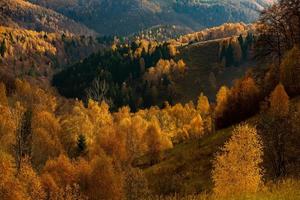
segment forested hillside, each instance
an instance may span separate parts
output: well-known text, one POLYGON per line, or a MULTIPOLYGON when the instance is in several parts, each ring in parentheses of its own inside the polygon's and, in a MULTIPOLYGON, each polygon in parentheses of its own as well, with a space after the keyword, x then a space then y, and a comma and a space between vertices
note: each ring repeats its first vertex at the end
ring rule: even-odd
POLYGON ((182 60, 174 61, 173 59, 176 52, 176 47, 168 43, 160 44, 156 42, 151 42, 144 40, 133 42, 129 45, 117 46, 110 50, 101 51, 92 55, 84 60, 67 68, 54 76, 53 81, 54 86, 57 87, 59 92, 63 95, 70 98, 79 98, 86 101, 90 98, 99 101, 104 100, 109 103, 110 107, 115 110, 123 106, 128 105, 135 111, 140 108, 148 107, 152 105, 158 105, 162 106, 163 102, 168 100, 170 101, 173 97, 172 83, 183 75, 185 71, 185 65, 182 60))
POLYGON ((95 35, 96 33, 85 26, 78 23, 54 11, 31 3, 27 1, 21 0, 0 0, 0 25, 15 28, 23 28, 38 31, 52 32, 63 33, 71 33, 79 35, 95 35))
POLYGON ((67 65, 77 62, 94 52, 104 48, 95 38, 88 36, 82 36, 68 35, 57 33, 38 32, 29 30, 11 28, 0 26, 0 67, 1 65, 0 74, 5 75, 26 78, 33 80, 39 80, 48 85, 54 73, 55 72, 60 70, 67 65))
MULTIPOLYGON (((154 105, 163 106, 165 101, 167 101, 172 104, 177 102, 184 103, 191 101, 195 102, 202 91, 209 96, 210 100, 214 100, 218 89, 224 84, 230 86, 233 84, 234 79, 242 77, 249 68, 249 62, 252 57, 251 52, 253 46, 254 38, 252 32, 254 28, 241 23, 236 24, 225 24, 221 26, 182 36, 176 40, 169 40, 161 42, 155 42, 145 35, 146 39, 135 40, 131 43, 114 45, 111 50, 97 53, 90 56, 83 61, 69 67, 54 76, 53 83, 61 94, 70 98, 79 98, 83 100, 90 98, 95 100, 104 99, 108 100, 111 108, 115 109, 128 104, 134 112, 140 108, 147 108, 154 105), (93 96, 88 94, 93 91, 93 96), (195 85, 192 89, 189 85, 195 85)), ((255 62, 251 62, 253 68, 256 66, 255 62)))
POLYGON ((268 6, 274 0, 248 0, 236 1, 232 0, 228 1, 204 1, 200 0, 196 1, 186 0, 155 0, 151 1, 145 0, 121 0, 117 1, 107 0, 64 1, 64 2, 53 0, 29 0, 32 2, 57 11, 75 20, 84 24, 102 34, 109 34, 126 35, 137 32, 143 29, 147 29, 153 26, 160 25, 176 25, 190 29, 195 31, 203 28, 217 26, 227 22, 238 22, 242 21, 248 23, 257 19, 260 10, 268 6))
MULTIPOLYGON (((300 0, 280 1, 261 13, 257 22, 250 25, 242 23, 230 23, 181 36, 176 39, 169 39, 169 35, 158 40, 154 39, 150 30, 129 37, 77 35, 58 31, 50 32, 0 26, 0 200, 291 200, 300 200, 300 25, 300 0)), ((270 1, 228 1, 224 2, 203 0, 187 1, 134 1, 147 6, 147 12, 159 12, 158 2, 173 10, 172 4, 196 8, 217 5, 259 7, 270 1)), ((62 1, 50 0, 48 4, 61 9, 80 5, 98 7, 90 3, 109 3, 107 13, 117 1, 84 0, 62 1)), ((132 1, 120 2, 125 11, 132 1)), ((118 15, 118 20, 125 20, 124 15, 118 15)), ((163 29, 153 33, 163 33, 163 29)))

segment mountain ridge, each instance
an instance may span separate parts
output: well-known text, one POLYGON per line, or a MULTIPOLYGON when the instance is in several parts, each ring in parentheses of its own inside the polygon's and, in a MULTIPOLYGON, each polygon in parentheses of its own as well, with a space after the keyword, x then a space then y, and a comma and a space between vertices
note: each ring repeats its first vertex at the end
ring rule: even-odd
POLYGON ((7 27, 27 29, 38 31, 51 32, 64 33, 68 33, 78 35, 96 35, 96 32, 93 31, 85 26, 70 19, 65 16, 54 11, 26 1, 20 0, 1 0, 0 5, 0 24, 7 27))
POLYGON ((101 34, 108 35, 114 34, 119 35, 127 35, 157 25, 181 25, 196 31, 201 29, 220 25, 226 22, 238 22, 242 21, 248 23, 254 21, 259 16, 259 11, 265 8, 274 2, 274 0, 263 0, 221 1, 208 1, 200 0, 196 1, 186 0, 154 0, 150 1, 142 0, 123 0, 119 1, 103 0, 87 0, 81 1, 77 0, 71 1, 65 1, 63 5, 55 0, 44 1, 46 0, 30 0, 30 2, 52 9, 67 16, 85 25, 101 34))

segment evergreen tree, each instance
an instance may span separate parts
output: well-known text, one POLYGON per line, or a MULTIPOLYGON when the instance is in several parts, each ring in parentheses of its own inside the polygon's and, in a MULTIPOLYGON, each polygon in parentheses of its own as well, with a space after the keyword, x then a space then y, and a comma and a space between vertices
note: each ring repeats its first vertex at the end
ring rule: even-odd
POLYGON ((244 40, 242 35, 239 35, 238 40, 241 47, 241 49, 244 45, 244 40))
POLYGON ((227 48, 226 51, 226 56, 225 54, 226 58, 226 67, 229 67, 233 65, 234 63, 234 49, 231 43, 230 43, 227 48))
POLYGON ((0 46, 0 54, 3 58, 7 49, 6 43, 4 38, 0 46))
POLYGON ((247 56, 248 52, 248 45, 253 42, 249 41, 251 40, 251 35, 250 37, 249 32, 245 40, 244 39, 242 35, 240 35, 238 39, 240 47, 241 47, 242 53, 242 58, 244 62, 246 60, 248 55, 247 56))
POLYGON ((77 151, 78 155, 81 155, 85 153, 87 149, 86 138, 83 134, 81 134, 78 136, 77 143, 77 151))
POLYGON ((226 44, 224 43, 223 42, 220 54, 220 60, 221 62, 224 56, 225 58, 226 52, 226 44))

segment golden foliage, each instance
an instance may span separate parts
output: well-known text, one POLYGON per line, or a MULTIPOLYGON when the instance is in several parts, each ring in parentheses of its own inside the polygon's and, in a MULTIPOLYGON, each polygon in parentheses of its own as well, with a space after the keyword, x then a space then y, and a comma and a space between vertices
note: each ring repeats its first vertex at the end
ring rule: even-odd
POLYGON ((172 79, 172 78, 175 79, 180 78, 185 71, 186 70, 186 66, 183 60, 180 60, 176 63, 173 59, 169 60, 165 60, 161 59, 157 62, 156 66, 149 68, 147 72, 146 72, 144 76, 144 80, 149 81, 147 82, 153 83, 157 85, 160 81, 162 79, 163 75, 167 75, 168 76, 172 79))
POLYGON ((263 151, 262 153, 262 143, 260 138, 257 133, 256 129, 246 124, 236 127, 233 132, 231 139, 227 142, 222 150, 222 153, 218 154, 214 162, 214 168, 212 174, 214 185, 213 191, 215 195, 219 198, 229 197, 254 193, 258 191, 258 187, 262 182, 262 170, 260 167, 262 160, 263 151))
POLYGON ((210 105, 207 97, 203 95, 205 94, 201 93, 198 99, 197 105, 197 109, 203 117, 204 116, 205 116, 209 114, 210 112, 210 105))
POLYGON ((6 93, 6 89, 5 85, 1 82, 0 83, 0 106, 8 106, 8 101, 6 93))
POLYGON ((56 157, 61 153, 63 148, 60 139, 61 128, 59 122, 53 114, 46 111, 42 111, 37 113, 33 116, 32 131, 33 136, 32 137, 32 162, 35 167, 39 168, 45 164, 48 159, 56 157))
POLYGON ((208 40, 212 40, 216 39, 229 37, 233 36, 237 36, 241 34, 245 34, 249 31, 254 29, 252 25, 247 25, 243 23, 225 23, 223 25, 211 28, 209 28, 202 30, 202 31, 189 34, 182 36, 178 39, 179 42, 184 43, 195 42, 199 42, 208 40))
POLYGON ((13 151, 12 148, 15 143, 15 136, 16 126, 17 126, 14 119, 15 119, 14 113, 12 111, 9 107, 7 107, 0 105, 0 143, 2 150, 9 151, 7 152, 11 152, 13 151))
POLYGON ((269 101, 270 101, 270 109, 271 115, 278 118, 282 118, 288 115, 289 111, 289 97, 285 91, 284 87, 282 84, 278 84, 280 85, 277 85, 273 92, 271 93, 269 101))
POLYGON ((89 177, 89 183, 87 191, 87 196, 92 200, 104 200, 108 199, 115 200, 121 200, 123 195, 123 188, 121 176, 113 167, 112 162, 108 157, 104 155, 100 155, 100 156, 95 157, 91 162, 92 171, 89 177))
POLYGON ((24 190, 19 180, 16 178, 15 173, 16 175, 16 170, 13 164, 13 158, 9 155, 1 151, 0 152, 0 199, 3 200, 25 200, 29 199, 26 195, 24 190))
POLYGON ((57 106, 56 97, 42 89, 36 86, 32 85, 28 82, 24 80, 17 79, 15 82, 16 87, 15 98, 17 101, 22 102, 23 106, 33 109, 35 111, 45 110, 53 113, 57 106))
POLYGON ((42 200, 46 199, 46 194, 42 185, 41 180, 40 178, 32 168, 28 158, 25 158, 25 159, 19 172, 17 176, 26 192, 27 193, 30 200, 42 200))
POLYGON ((171 147, 172 145, 172 144, 161 132, 161 130, 158 124, 159 123, 153 122, 148 127, 145 134, 145 141, 147 141, 147 145, 148 151, 152 159, 153 164, 154 163, 160 160, 160 153, 161 151, 171 147))
POLYGON ((223 114, 228 104, 228 100, 230 95, 230 91, 226 86, 222 86, 219 90, 216 96, 216 103, 215 114, 216 118, 218 118, 222 117, 223 114))

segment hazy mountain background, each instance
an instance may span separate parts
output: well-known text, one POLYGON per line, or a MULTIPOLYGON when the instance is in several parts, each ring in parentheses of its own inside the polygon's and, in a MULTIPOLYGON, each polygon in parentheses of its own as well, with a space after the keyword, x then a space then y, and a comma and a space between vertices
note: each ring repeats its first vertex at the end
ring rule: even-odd
POLYGON ((207 27, 213 27, 228 22, 252 22, 258 17, 259 11, 271 4, 274 0, 229 0, 225 1, 221 0, 116 0, 54 0, 28 0, 31 2, 54 10, 72 19, 85 25, 101 34, 110 35, 110 34, 127 35, 153 26, 162 25, 175 25, 183 27, 185 29, 198 30, 207 27))
POLYGON ((31 3, 23 0, 0 0, 0 25, 15 28, 29 29, 32 30, 49 32, 64 33, 71 33, 79 35, 95 35, 96 33, 90 29, 83 25, 72 20, 67 17, 52 10, 31 3))

